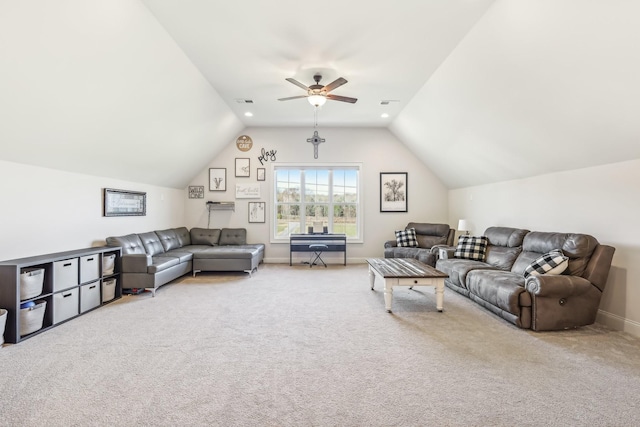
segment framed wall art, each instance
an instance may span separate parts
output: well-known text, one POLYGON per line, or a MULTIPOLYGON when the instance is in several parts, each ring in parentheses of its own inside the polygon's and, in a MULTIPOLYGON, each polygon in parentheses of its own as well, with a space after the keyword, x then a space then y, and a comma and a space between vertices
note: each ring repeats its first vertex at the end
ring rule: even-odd
POLYGON ((236 192, 235 197, 239 199, 242 198, 260 198, 260 183, 248 183, 246 184, 236 184, 236 192))
POLYGON ((235 161, 235 177, 250 177, 250 158, 236 158, 235 161))
POLYGON ((105 217, 120 216, 146 216, 146 192, 141 192, 104 188, 104 199, 103 208, 105 217))
POLYGON ((266 177, 266 169, 264 168, 257 168, 257 181, 265 181, 266 177))
POLYGON ((264 202, 248 202, 248 223, 265 223, 265 219, 266 203, 264 202))
POLYGON ((209 168, 209 191, 226 191, 227 181, 226 172, 226 168, 209 168))
POLYGON ((408 172, 380 172, 380 212, 408 212, 408 172))
POLYGON ((204 197, 204 186, 189 186, 189 198, 192 199, 203 199, 204 197))

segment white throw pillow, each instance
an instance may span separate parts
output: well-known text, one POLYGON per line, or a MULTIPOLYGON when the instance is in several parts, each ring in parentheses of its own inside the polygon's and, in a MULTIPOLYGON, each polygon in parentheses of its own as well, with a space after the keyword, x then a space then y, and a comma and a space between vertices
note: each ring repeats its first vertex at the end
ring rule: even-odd
POLYGON ((555 249, 539 257, 524 269, 523 276, 526 278, 532 275, 539 275, 543 274, 558 275, 565 271, 568 266, 568 257, 565 256, 560 249, 555 249))
POLYGON ((454 256, 456 258, 484 261, 488 240, 486 236, 476 236, 478 237, 463 235, 459 237, 458 242, 454 256))
POLYGON ((403 230, 395 231, 396 239, 398 247, 418 247, 418 243, 416 237, 415 228, 411 228, 403 230))

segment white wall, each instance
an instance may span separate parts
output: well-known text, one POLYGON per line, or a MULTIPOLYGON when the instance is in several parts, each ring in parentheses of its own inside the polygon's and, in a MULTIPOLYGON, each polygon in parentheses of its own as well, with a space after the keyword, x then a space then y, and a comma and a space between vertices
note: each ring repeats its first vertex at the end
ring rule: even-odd
POLYGON ((450 224, 462 217, 472 222, 471 234, 481 234, 489 226, 509 226, 539 231, 573 232, 591 234, 601 242, 616 247, 611 271, 602 299, 598 321, 614 328, 640 336, 640 288, 637 281, 640 276, 640 228, 638 221, 640 210, 640 159, 571 171, 554 173, 530 178, 454 190, 449 191, 450 224))
POLYGON ((391 131, 450 188, 460 188, 606 164, 640 158, 640 121, 636 119, 640 97, 640 55, 629 53, 637 51, 640 2, 624 0, 594 1, 570 0, 497 0, 407 104, 390 126, 391 131))
MULTIPOLYGON (((382 256, 384 241, 394 238, 393 230, 404 228, 408 222, 446 222, 448 213, 447 190, 437 178, 386 129, 320 128, 319 135, 327 141, 319 145, 319 159, 313 159, 313 146, 305 140, 313 135, 312 126, 308 128, 249 128, 242 132, 253 138, 253 147, 248 153, 237 150, 234 140, 203 170, 195 177, 191 185, 205 185, 205 199, 192 199, 187 201, 185 217, 187 227, 207 227, 208 215, 205 204, 207 200, 236 202, 236 212, 212 212, 210 228, 231 227, 247 227, 249 242, 263 242, 267 245, 265 255, 265 262, 289 262, 288 244, 270 243, 269 216, 265 224, 248 224, 248 201, 266 201, 268 213, 273 206, 269 197, 272 183, 269 164, 260 165, 258 158, 263 150, 276 150, 276 161, 284 163, 296 162, 309 163, 346 162, 359 162, 363 164, 362 174, 365 224, 364 233, 364 244, 356 243, 348 245, 348 262, 361 262, 364 258, 382 256), (408 213, 380 213, 379 198, 379 172, 408 172, 408 213), (261 199, 235 199, 235 183, 256 182, 256 171, 257 167, 265 167, 267 171, 266 181, 261 184, 261 199), (208 167, 227 167, 227 191, 223 193, 208 191, 208 167), (234 178, 234 162, 236 157, 250 157, 251 178, 234 178)), ((339 258, 343 254, 328 254, 326 258, 334 255, 339 258)))
POLYGON ((0 121, 1 160, 181 189, 194 177, 192 171, 201 169, 243 125, 216 91, 144 5, 139 0, 31 0, 27 1, 0 1, 0 121))
POLYGON ((118 235, 181 226, 184 222, 184 191, 113 179, 104 178, 9 162, 0 161, 0 261, 101 245, 105 244, 104 239, 110 235, 118 235), (147 215, 134 217, 102 217, 103 187, 147 192, 147 215))

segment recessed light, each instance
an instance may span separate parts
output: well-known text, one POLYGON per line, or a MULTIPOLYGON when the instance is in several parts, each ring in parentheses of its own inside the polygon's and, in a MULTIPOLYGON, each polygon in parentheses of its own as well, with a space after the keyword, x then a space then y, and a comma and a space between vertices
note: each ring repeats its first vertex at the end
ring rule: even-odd
POLYGON ((246 112, 243 114, 247 117, 252 117, 253 115, 254 114, 250 112, 246 112))
POLYGON ((381 116, 383 118, 388 118, 389 116, 389 114, 387 113, 382 113, 381 116))

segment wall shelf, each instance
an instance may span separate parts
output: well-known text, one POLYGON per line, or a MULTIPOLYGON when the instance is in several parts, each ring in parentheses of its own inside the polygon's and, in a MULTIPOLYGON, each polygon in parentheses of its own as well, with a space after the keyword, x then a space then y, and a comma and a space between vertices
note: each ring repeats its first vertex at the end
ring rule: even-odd
POLYGON ((235 212, 235 202, 213 202, 209 201, 208 203, 207 201, 207 207, 209 211, 224 210, 231 210, 235 212))

